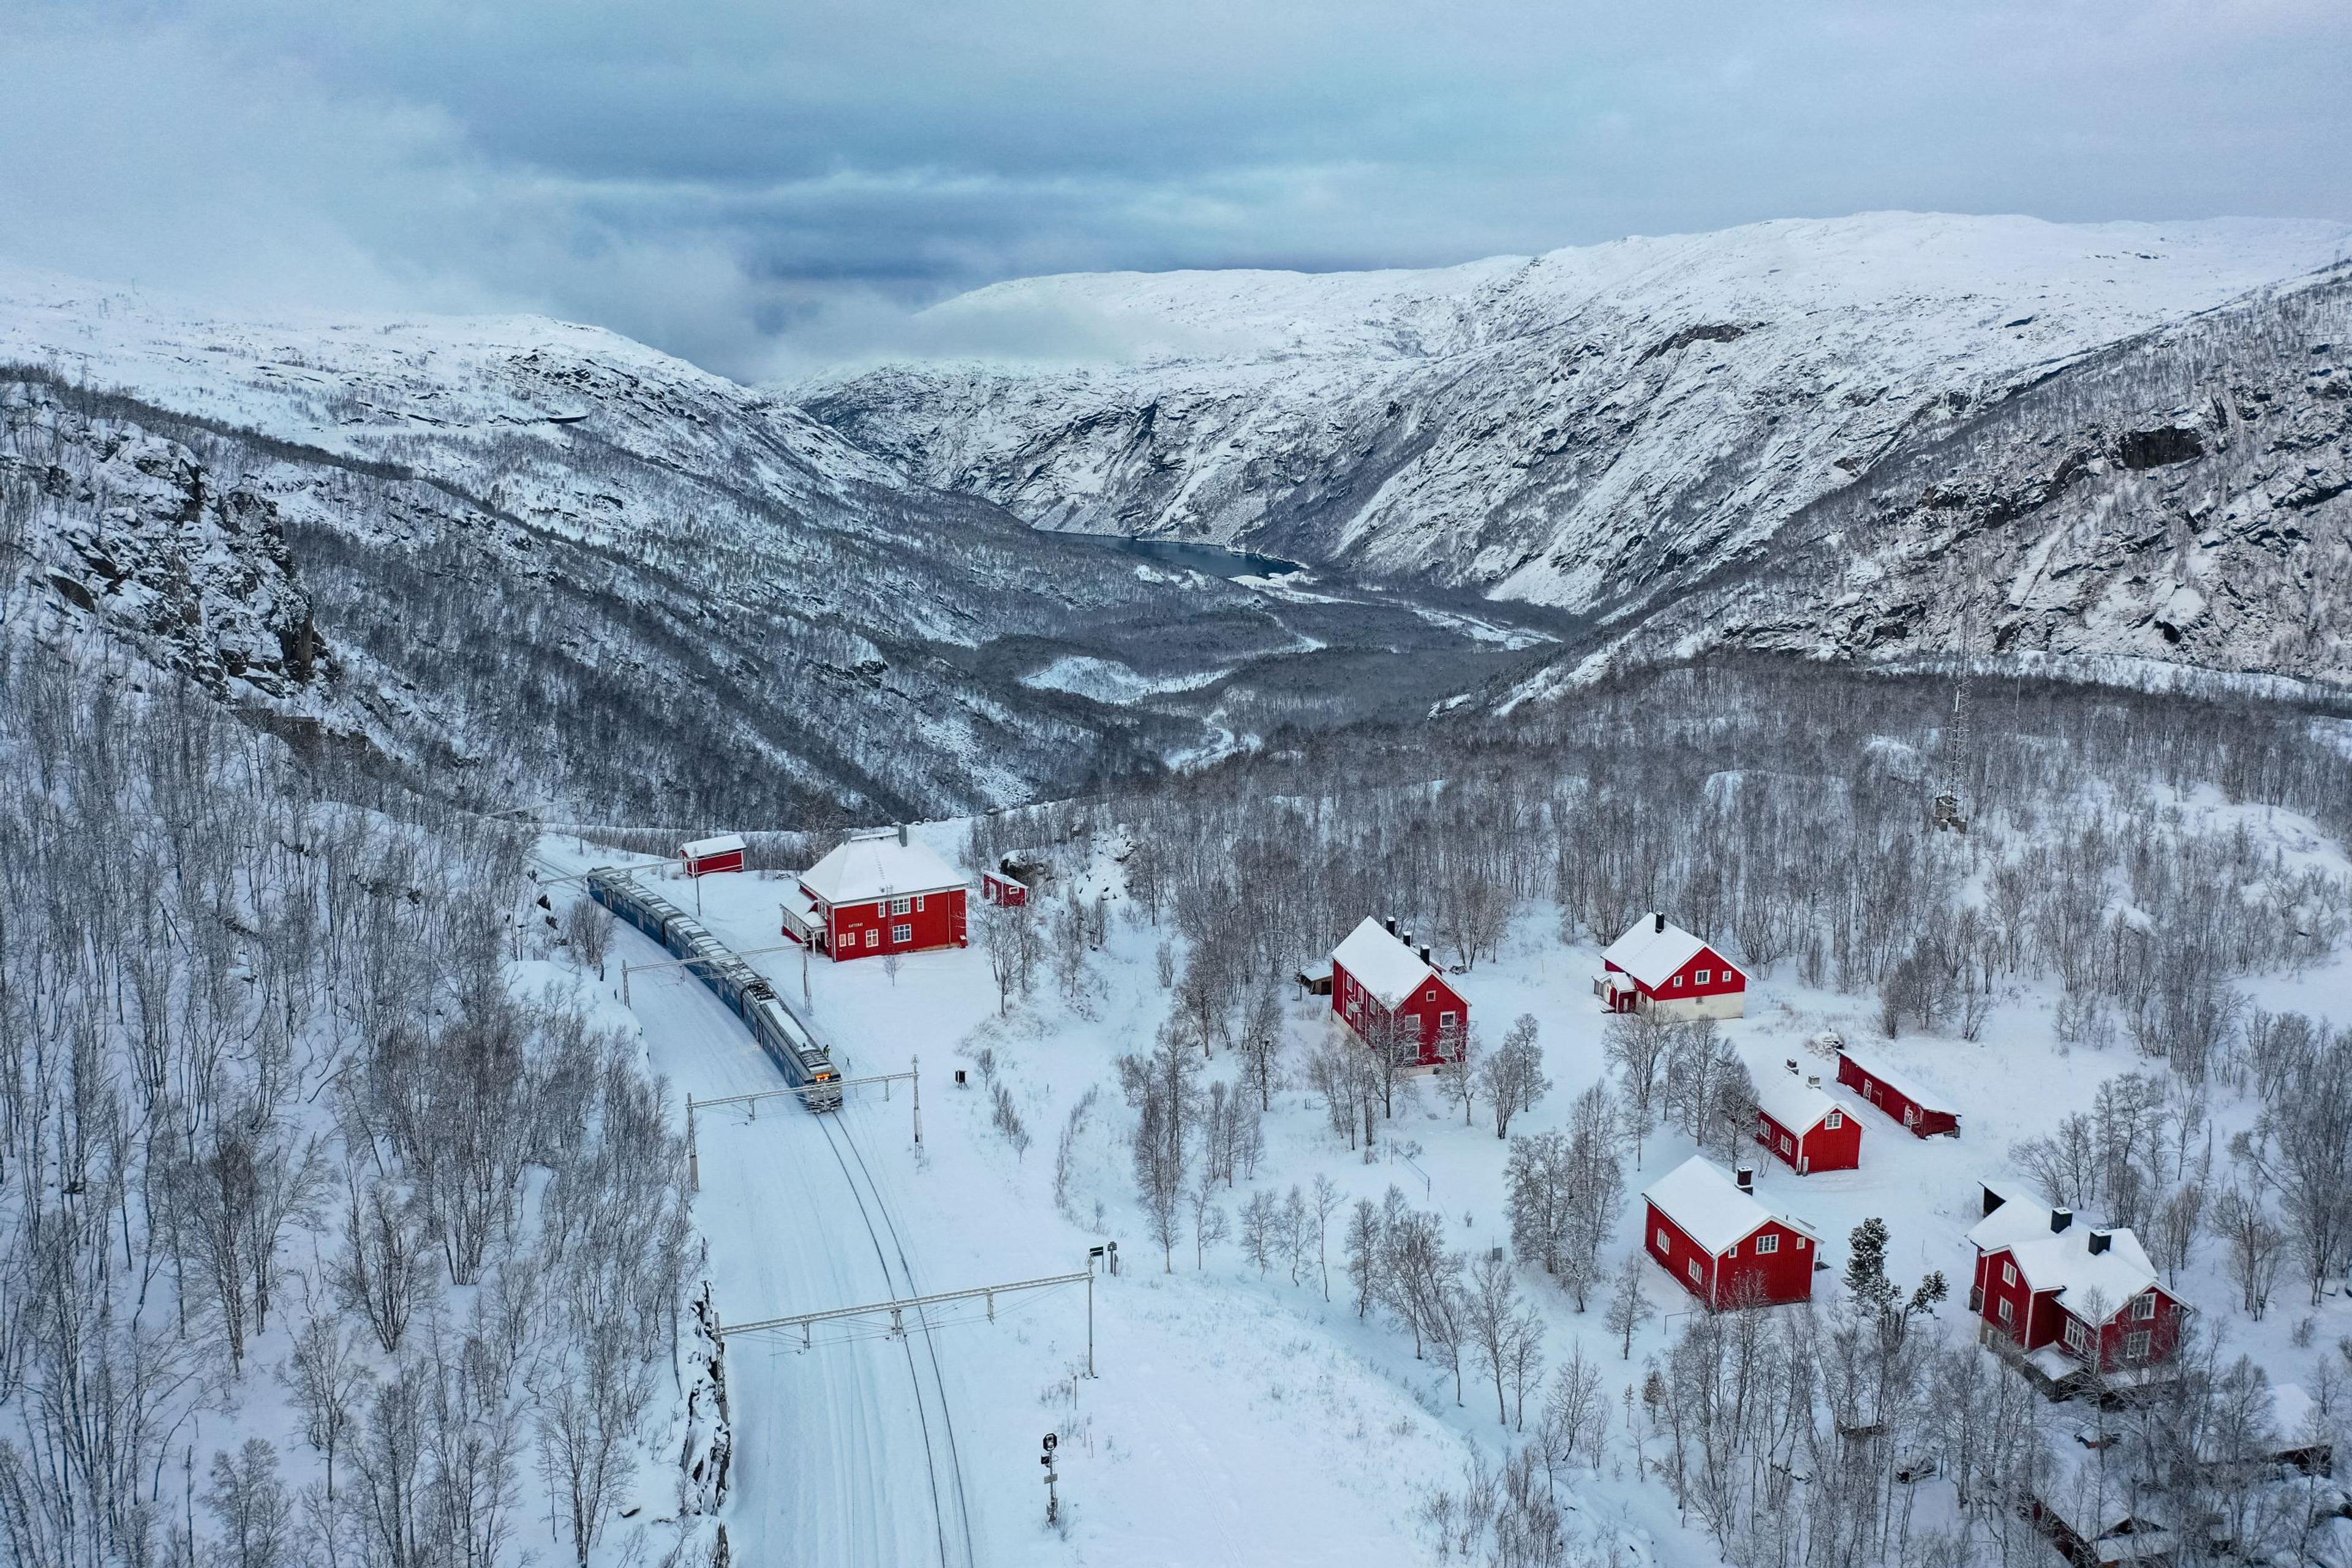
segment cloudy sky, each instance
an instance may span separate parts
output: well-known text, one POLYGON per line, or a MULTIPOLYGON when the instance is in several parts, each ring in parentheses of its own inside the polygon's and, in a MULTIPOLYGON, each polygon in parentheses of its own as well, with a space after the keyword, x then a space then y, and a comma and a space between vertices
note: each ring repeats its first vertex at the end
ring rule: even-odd
POLYGON ((2338 0, 1624 0, 1602 8, 1563 0, 0 0, 0 259, 238 302, 399 309, 537 309, 609 325, 734 374, 756 376, 903 344, 907 310, 979 282, 1054 270, 1251 265, 1317 268, 1435 264, 1614 237, 1889 207, 2099 218, 2242 215, 2352 218, 2352 7, 2338 0))

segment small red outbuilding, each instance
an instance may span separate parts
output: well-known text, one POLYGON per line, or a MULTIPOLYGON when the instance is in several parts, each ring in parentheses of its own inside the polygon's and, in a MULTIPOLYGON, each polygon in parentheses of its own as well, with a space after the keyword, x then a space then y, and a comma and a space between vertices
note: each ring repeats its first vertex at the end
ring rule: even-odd
POLYGON ((1808 1226, 1771 1211, 1713 1163, 1696 1155, 1645 1190, 1645 1250, 1685 1289, 1709 1309, 1809 1300, 1819 1240, 1808 1226))
POLYGON ((682 845, 679 854, 687 874, 692 878, 710 873, 741 871, 745 863, 746 840, 740 836, 730 834, 688 842, 682 845))
POLYGON ((1938 1099, 1906 1078, 1890 1073, 1881 1065, 1864 1062, 1842 1046, 1838 1052, 1837 1081, 1903 1124, 1918 1138, 1938 1135, 1959 1136, 1959 1114, 1943 1108, 1938 1099))
POLYGON ((1029 890, 1025 883, 1007 873, 999 871, 985 871, 982 876, 981 891, 984 901, 1004 907, 1021 907, 1026 905, 1029 890))
POLYGON ((1800 1175, 1825 1171, 1858 1168, 1861 1127, 1834 1099, 1822 1090, 1818 1079, 1769 1074, 1758 1086, 1759 1113, 1756 1139, 1800 1175))

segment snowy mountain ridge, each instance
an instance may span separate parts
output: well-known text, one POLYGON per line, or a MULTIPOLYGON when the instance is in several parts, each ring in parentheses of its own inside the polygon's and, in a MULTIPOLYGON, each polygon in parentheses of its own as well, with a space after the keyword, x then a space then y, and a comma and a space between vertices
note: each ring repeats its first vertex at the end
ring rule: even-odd
MULTIPOLYGON (((1001 284, 934 308, 940 321, 1076 319, 1125 358, 1087 365, 897 364, 793 389, 807 410, 926 483, 989 498, 1040 527, 1214 541, 1556 605, 1614 624, 1638 622, 1712 578, 1763 560, 1791 520, 1904 454, 1974 429, 2028 390, 2143 338, 2230 310, 2257 340, 2263 300, 2318 288, 2352 243, 2347 225, 2245 221, 2066 226, 2030 219, 1877 214, 1601 246, 1423 273, 1098 275, 1001 284)), ((2052 637, 2050 650, 2198 658, 2151 628, 2154 614, 2052 637)), ((2179 399, 2140 409, 2122 384, 2107 439, 2171 425, 2179 399)), ((2262 668, 2250 649, 2204 650, 2222 668, 2262 668)), ((2325 658, 2282 672, 2327 675, 2336 667, 2325 658)), ((1840 638, 1823 635, 1807 651, 1839 652, 1840 638)))

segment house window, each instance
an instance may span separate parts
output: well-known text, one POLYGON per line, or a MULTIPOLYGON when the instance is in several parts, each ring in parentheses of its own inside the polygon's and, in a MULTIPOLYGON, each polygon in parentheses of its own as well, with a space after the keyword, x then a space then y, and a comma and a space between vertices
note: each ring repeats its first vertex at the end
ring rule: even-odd
POLYGON ((2150 1321, 2156 1317, 2157 1304, 2155 1292, 2147 1292, 2134 1300, 2133 1307, 2133 1317, 2139 1321, 2150 1321))
POLYGON ((1662 1229, 1655 1233, 1654 1243, 1655 1249, 1661 1253, 1668 1253, 1672 1250, 1668 1232, 1662 1229))
POLYGON ((913 910, 919 913, 924 910, 924 895, 916 895, 913 900, 913 910))
POLYGON ((1788 1136, 1784 1134, 1780 1138, 1780 1145, 1783 1153, 1794 1153, 1794 1145, 1792 1140, 1788 1136))
POLYGON ((1682 974, 1677 974, 1674 977, 1673 984, 1674 987, 1678 988, 1682 987, 1685 983, 1685 978, 1682 974))
POLYGON ((2066 1323, 2063 1337, 2067 1348, 2079 1354, 2084 1352, 2088 1341, 2088 1331, 2081 1320, 2069 1317, 2066 1323))
POLYGON ((1436 992, 1433 986, 1425 992, 1424 1001, 1433 1002, 1436 1000, 1436 992))
POLYGON ((2136 1331, 2126 1335, 2125 1352, 2126 1358, 2135 1361, 2146 1361, 2151 1353, 2152 1336, 2149 1331, 2136 1331))
POLYGON ((1842 1128, 1843 1124, 1842 1111, 1832 1110, 1825 1115, 1823 1125, 1827 1128, 1833 1130, 1842 1128))
POLYGON ((1694 1258, 1688 1261, 1686 1268, 1688 1278, 1695 1282, 1700 1281, 1703 1277, 1701 1266, 1697 1259, 1694 1258))
POLYGON ((880 933, 877 928, 868 928, 865 933, 865 945, 869 948, 878 947, 880 933))
POLYGON ((2017 1281, 2017 1273, 2013 1261, 2004 1260, 2002 1267, 2003 1284, 2014 1287, 2017 1281))
POLYGON ((894 898, 890 903, 889 912, 892 916, 908 913, 912 903, 910 898, 894 898))
POLYGON ((2004 1325, 2013 1325, 2014 1312, 2013 1302, 2005 1297, 1998 1301, 1998 1316, 2004 1325))
POLYGON ((911 925, 903 923, 892 926, 891 940, 897 943, 904 943, 911 941, 911 925))
POLYGON ((1711 977, 1711 971, 1706 969, 1700 969, 1696 972, 1695 978, 1695 983, 1699 985, 1705 985, 1710 983, 1711 977))
POLYGON ((1795 1240, 1795 1247, 1799 1250, 1803 1250, 1806 1247, 1807 1243, 1805 1237, 1800 1237, 1795 1240))
POLYGON ((1458 1015, 1451 1010, 1440 1014, 1440 1030, 1451 1031, 1457 1027, 1458 1015))
POLYGON ((1778 1253, 1780 1237, 1777 1234, 1764 1233, 1756 1237, 1754 1250, 1759 1255, 1778 1253))

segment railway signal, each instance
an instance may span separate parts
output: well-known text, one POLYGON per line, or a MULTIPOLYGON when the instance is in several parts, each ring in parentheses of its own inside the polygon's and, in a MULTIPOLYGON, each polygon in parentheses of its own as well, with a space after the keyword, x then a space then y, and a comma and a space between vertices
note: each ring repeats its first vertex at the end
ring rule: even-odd
POLYGON ((1055 1453, 1058 1440, 1056 1433, 1048 1432, 1044 1437, 1040 1464, 1045 1468, 1045 1479, 1048 1489, 1047 1524, 1053 1526, 1058 1524, 1058 1504, 1056 1489, 1057 1474, 1055 1468, 1055 1453))

